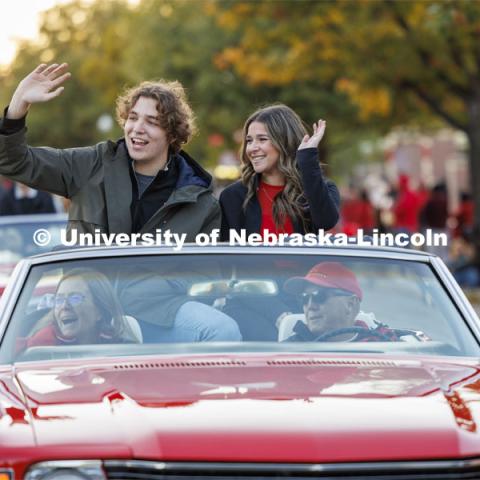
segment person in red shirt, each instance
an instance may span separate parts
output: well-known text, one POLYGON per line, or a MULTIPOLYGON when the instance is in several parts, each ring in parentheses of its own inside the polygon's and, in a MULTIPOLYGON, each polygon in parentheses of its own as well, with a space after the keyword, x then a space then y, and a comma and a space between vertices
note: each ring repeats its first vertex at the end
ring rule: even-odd
POLYGON ((221 239, 227 241, 230 237, 230 230, 240 231, 244 229, 247 234, 254 233, 304 233, 333 228, 338 221, 340 197, 337 187, 334 183, 324 178, 318 156, 318 146, 324 134, 326 123, 323 119, 313 124, 313 135, 308 135, 299 116, 291 109, 284 105, 273 105, 256 111, 247 120, 244 127, 244 138, 241 150, 242 172, 241 179, 228 187, 220 194, 220 203, 222 210, 221 239))
POLYGON ((358 229, 363 229, 364 233, 370 234, 376 225, 375 218, 375 210, 369 199, 366 191, 363 190, 358 193, 357 191, 353 191, 351 197, 342 202, 341 215, 342 220, 343 232, 349 235, 355 235, 358 229))
POLYGON ((419 227, 419 218, 420 200, 415 191, 412 190, 409 185, 409 177, 404 174, 399 176, 398 192, 397 199, 394 206, 395 221, 394 226, 397 231, 401 232, 414 233, 418 231, 419 227))

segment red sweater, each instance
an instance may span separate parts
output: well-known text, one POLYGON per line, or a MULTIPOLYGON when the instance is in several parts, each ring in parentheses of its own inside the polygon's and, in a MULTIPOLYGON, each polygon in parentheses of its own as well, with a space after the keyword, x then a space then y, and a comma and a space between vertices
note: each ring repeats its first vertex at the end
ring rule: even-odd
POLYGON ((268 230, 268 232, 276 234, 285 233, 290 234, 294 232, 293 224, 288 216, 283 225, 277 228, 273 217, 273 205, 275 197, 284 190, 284 186, 276 186, 267 184, 260 181, 257 193, 258 201, 259 201, 262 213, 261 230, 262 237, 264 230, 268 230))

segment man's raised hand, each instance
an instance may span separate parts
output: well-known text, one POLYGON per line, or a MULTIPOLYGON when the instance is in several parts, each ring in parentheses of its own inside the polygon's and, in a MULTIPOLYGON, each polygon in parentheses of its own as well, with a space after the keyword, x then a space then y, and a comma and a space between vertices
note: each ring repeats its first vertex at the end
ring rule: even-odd
POLYGON ((48 65, 42 64, 25 77, 19 84, 8 107, 7 118, 18 119, 26 115, 30 105, 35 103, 46 102, 60 95, 64 89, 62 85, 71 75, 68 71, 68 64, 54 64, 48 65))

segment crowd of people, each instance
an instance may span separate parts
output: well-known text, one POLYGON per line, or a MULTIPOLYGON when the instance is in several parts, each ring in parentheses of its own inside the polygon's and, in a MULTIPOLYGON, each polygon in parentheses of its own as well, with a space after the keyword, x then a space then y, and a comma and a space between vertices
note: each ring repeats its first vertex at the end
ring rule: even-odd
POLYGON ((480 265, 476 253, 476 246, 474 240, 474 204, 471 194, 467 192, 462 193, 457 207, 453 212, 450 208, 446 182, 441 182, 428 189, 421 185, 420 188, 412 188, 409 176, 401 173, 396 184, 392 182, 388 195, 388 201, 379 207, 371 200, 372 192, 364 188, 356 188, 352 185, 343 192, 342 199, 340 220, 336 227, 337 231, 353 235, 361 228, 368 235, 374 231, 398 233, 403 232, 410 234, 417 232, 424 232, 428 229, 435 233, 444 233, 448 239, 447 245, 434 245, 424 246, 425 250, 440 256, 449 267, 460 284, 467 287, 480 287, 480 265))

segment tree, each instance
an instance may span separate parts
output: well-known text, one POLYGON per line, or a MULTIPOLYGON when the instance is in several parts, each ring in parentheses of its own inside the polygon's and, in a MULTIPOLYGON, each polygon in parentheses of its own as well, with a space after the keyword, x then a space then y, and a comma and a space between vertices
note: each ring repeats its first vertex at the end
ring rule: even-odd
MULTIPOLYGON (((97 2, 86 5, 81 0, 50 9, 43 14, 40 27, 40 37, 34 41, 24 42, 11 66, 9 74, 5 78, 3 88, 4 101, 7 102, 19 80, 41 62, 64 61, 69 63, 72 74, 61 97, 44 105, 37 105, 29 115, 29 140, 32 144, 49 145, 60 147, 66 147, 90 144, 100 140, 104 134, 97 130, 96 123, 100 115, 107 113, 114 115, 114 101, 120 85, 126 82, 128 76, 122 68, 124 64, 123 54, 128 39, 125 33, 130 10, 125 1, 116 0, 108 2, 97 2)), ((116 135, 121 132, 117 128, 116 135)))
POLYGON ((358 119, 366 124, 383 120, 388 125, 429 119, 438 119, 466 133, 469 141, 469 157, 472 191, 475 204, 476 239, 480 244, 480 3, 466 0, 420 1, 403 2, 386 0, 374 1, 365 0, 316 2, 303 1, 268 1, 261 2, 229 2, 217 15, 217 20, 223 28, 242 33, 240 41, 235 45, 224 49, 216 61, 222 68, 232 68, 253 85, 283 85, 296 81, 315 80, 321 85, 347 95, 351 103, 358 107, 358 119))
MULTIPOLYGON (((61 98, 44 106, 37 106, 29 116, 29 140, 34 144, 47 144, 62 147, 90 144, 102 139, 105 134, 97 130, 96 121, 104 113, 114 116, 114 100, 123 88, 147 79, 179 79, 186 88, 198 120, 199 133, 188 147, 190 152, 208 166, 214 165, 221 150, 225 148, 236 149, 233 133, 241 128, 246 117, 255 109, 266 104, 277 102, 286 103, 299 112, 309 125, 323 115, 331 121, 323 147, 329 144, 329 156, 352 142, 344 133, 350 130, 361 131, 361 124, 356 117, 357 107, 348 102, 346 93, 334 91, 334 84, 319 87, 317 79, 293 79, 290 83, 276 84, 250 84, 235 70, 223 68, 222 51, 235 46, 242 39, 242 30, 232 32, 217 24, 217 13, 229 11, 236 4, 229 1, 197 0, 143 0, 133 6, 122 0, 105 2, 95 1, 88 4, 75 0, 70 3, 56 7, 46 12, 41 22, 41 38, 23 45, 13 63, 9 74, 0 80, 3 87, 0 91, 3 101, 7 102, 18 80, 42 61, 67 61, 71 67, 72 75, 61 98), (212 134, 225 140, 220 147, 210 145, 208 139, 212 134)), ((116 126, 109 136, 121 136, 121 130, 116 126)))

